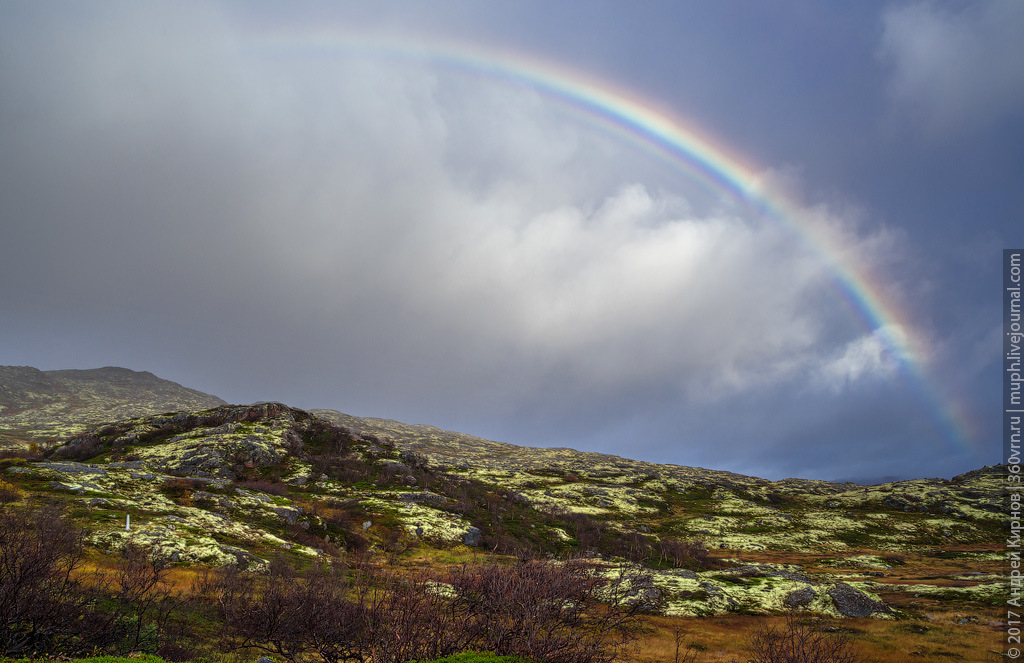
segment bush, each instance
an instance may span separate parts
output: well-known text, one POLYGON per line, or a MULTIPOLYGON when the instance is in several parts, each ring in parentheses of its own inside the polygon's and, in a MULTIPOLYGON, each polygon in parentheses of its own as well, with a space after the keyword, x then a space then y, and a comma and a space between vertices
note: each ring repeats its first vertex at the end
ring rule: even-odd
POLYGON ((0 479, 0 503, 9 503, 19 500, 22 496, 21 492, 17 487, 10 483, 0 479))
POLYGON ((197 479, 180 477, 166 478, 159 487, 159 491, 169 498, 179 503, 188 504, 194 491, 201 490, 207 487, 206 483, 197 479))
POLYGON ((325 663, 334 663, 352 659, 361 660, 364 644, 365 604, 347 600, 347 583, 341 575, 317 564, 305 579, 296 578, 294 571, 283 558, 275 558, 266 574, 245 573, 236 566, 227 567, 218 572, 213 582, 224 624, 224 644, 230 649, 252 649, 281 656, 289 661, 296 661, 308 652, 316 653, 325 663))
POLYGON ((73 461, 87 461, 99 455, 105 451, 105 446, 102 439, 92 434, 84 434, 72 438, 64 445, 54 450, 53 457, 67 459, 73 461))
POLYGON ((73 575, 83 561, 83 545, 81 532, 63 518, 61 513, 53 508, 31 509, 6 506, 0 513, 0 647, 3 654, 18 656, 34 655, 52 651, 56 644, 79 634, 83 603, 79 586, 73 575))
POLYGON ((598 577, 591 568, 578 561, 560 563, 526 560, 510 567, 493 564, 474 569, 465 568, 452 574, 450 581, 465 614, 463 622, 471 626, 476 647, 502 655, 514 655, 556 663, 602 663, 613 660, 620 647, 638 636, 638 616, 649 606, 633 597, 643 585, 641 576, 625 572, 612 579, 598 577))
POLYGON ((696 571, 721 568, 722 564, 711 556, 705 544, 700 541, 691 541, 685 542, 670 538, 666 538, 659 541, 659 560, 676 568, 684 568, 696 571))
POLYGON ((164 653, 170 614, 186 600, 172 595, 164 587, 165 562, 137 548, 128 546, 110 577, 98 572, 86 575, 80 573, 84 556, 83 532, 57 508, 33 505, 26 508, 3 507, 0 511, 0 656, 37 656, 57 654, 68 655, 101 652, 135 652, 164 653))
POLYGON ((785 628, 761 625, 750 640, 749 647, 754 656, 753 663, 859 663, 861 660, 852 649, 852 645, 847 634, 826 634, 814 628, 791 612, 786 614, 785 628))
POLYGON ((224 644, 230 650, 249 649, 277 655, 294 662, 314 655, 327 663, 351 660, 371 660, 382 663, 435 659, 470 650, 485 650, 504 656, 519 656, 551 663, 609 663, 621 646, 638 636, 638 616, 647 604, 635 598, 645 588, 638 575, 629 572, 608 580, 579 562, 564 563, 525 561, 513 566, 497 565, 463 566, 438 579, 424 574, 408 577, 363 568, 350 583, 340 572, 316 564, 306 577, 300 577, 282 560, 274 560, 268 573, 252 574, 231 566, 219 571, 209 587, 216 594, 225 625, 224 644))
POLYGON ((280 483, 264 479, 256 479, 258 480, 237 481, 235 486, 248 490, 258 491, 279 496, 286 496, 288 493, 288 487, 280 483))
MULTIPOLYGON (((91 656, 87 658, 81 658, 69 660, 66 663, 167 663, 164 659, 157 656, 145 654, 135 654, 130 657, 112 656, 105 655, 101 656, 91 656)), ((32 659, 24 659, 10 660, 4 659, 4 663, 37 663, 32 659)))

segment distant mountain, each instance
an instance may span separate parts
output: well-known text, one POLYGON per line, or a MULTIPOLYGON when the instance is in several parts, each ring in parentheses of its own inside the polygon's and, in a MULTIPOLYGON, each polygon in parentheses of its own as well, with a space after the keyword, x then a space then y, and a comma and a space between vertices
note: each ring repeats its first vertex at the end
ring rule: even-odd
POLYGON ((138 372, 123 368, 113 367, 85 370, 41 371, 35 368, 22 366, 0 366, 0 444, 39 441, 77 434, 98 423, 121 420, 172 411, 205 409, 225 404, 222 399, 160 378, 148 372, 138 372))

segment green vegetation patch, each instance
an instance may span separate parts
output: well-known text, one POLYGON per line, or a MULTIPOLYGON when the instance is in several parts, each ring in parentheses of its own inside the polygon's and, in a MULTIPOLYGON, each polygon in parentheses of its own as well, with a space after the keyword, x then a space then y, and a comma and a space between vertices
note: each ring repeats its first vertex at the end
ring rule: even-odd
POLYGON ((430 661, 413 662, 416 663, 531 663, 529 659, 513 656, 501 656, 488 652, 466 652, 430 661))
MULTIPOLYGON (((73 659, 61 659, 68 663, 166 663, 165 659, 149 654, 134 654, 129 657, 113 656, 101 656, 73 659)), ((0 663, 39 663, 43 661, 49 662, 54 659, 32 659, 24 658, 20 659, 0 658, 0 663)))

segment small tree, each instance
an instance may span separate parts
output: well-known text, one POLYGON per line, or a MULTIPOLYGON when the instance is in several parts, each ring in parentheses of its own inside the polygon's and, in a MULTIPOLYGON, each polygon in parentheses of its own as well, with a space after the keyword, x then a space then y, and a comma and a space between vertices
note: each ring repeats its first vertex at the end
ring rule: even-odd
POLYGON ((607 663, 614 659, 619 649, 636 638, 639 631, 639 614, 651 606, 646 597, 649 578, 628 568, 610 577, 599 577, 591 567, 579 561, 560 563, 524 559, 512 567, 494 564, 454 571, 449 581, 453 588, 467 628, 471 630, 478 648, 501 655, 513 655, 556 663, 607 663))
POLYGON ((860 663, 860 659, 853 650, 849 637, 845 634, 827 634, 811 627, 806 621, 799 618, 796 613, 787 612, 784 628, 762 625, 757 630, 750 640, 749 647, 754 656, 753 663, 860 663))
POLYGON ((107 614, 111 622, 111 635, 116 628, 121 638, 115 648, 123 652, 158 652, 165 643, 165 628, 173 612, 189 598, 174 595, 168 585, 166 577, 170 564, 169 560, 164 556, 131 543, 122 552, 111 584, 105 591, 112 606, 107 614))
POLYGON ((275 558, 266 573, 247 573, 236 566, 228 566, 217 572, 210 588, 216 592, 220 612, 225 624, 224 645, 229 649, 250 649, 278 655, 289 661, 296 661, 309 652, 315 652, 327 663, 363 659, 363 610, 361 602, 352 603, 346 599, 347 583, 340 573, 316 564, 305 578, 299 577, 283 558, 275 558))
POLYGON ((685 633, 681 628, 677 626, 674 631, 674 639, 675 649, 673 663, 696 663, 698 654, 698 649, 693 642, 683 651, 683 645, 685 633))
POLYGON ((57 509, 48 507, 31 509, 7 506, 0 510, 0 654, 18 657, 51 652, 56 642, 75 636, 82 627, 83 598, 74 574, 83 561, 82 533, 57 509))

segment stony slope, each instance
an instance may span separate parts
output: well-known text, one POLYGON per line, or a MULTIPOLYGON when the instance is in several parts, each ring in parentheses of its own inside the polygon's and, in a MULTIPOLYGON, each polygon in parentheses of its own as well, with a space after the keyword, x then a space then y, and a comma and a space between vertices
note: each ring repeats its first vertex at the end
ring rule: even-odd
POLYGON ((236 407, 145 373, 114 369, 46 372, 9 366, 0 370, 0 429, 21 440, 60 435, 61 445, 45 457, 13 451, 0 458, 0 477, 20 491, 19 500, 60 500, 90 531, 90 541, 103 552, 133 541, 158 549, 180 564, 262 563, 281 552, 300 560, 328 554, 366 554, 391 560, 456 559, 474 549, 501 553, 586 554, 599 566, 638 562, 650 568, 668 614, 767 613, 795 606, 833 615, 891 617, 945 610, 985 613, 1001 592, 1002 467, 984 468, 955 478, 906 481, 870 486, 803 480, 772 481, 727 472, 645 462, 573 450, 519 447, 437 429, 326 411, 307 412, 278 403, 236 407), (178 399, 203 403, 197 406, 167 407, 178 399))
POLYGON ((450 463, 464 453, 448 449, 443 464, 381 435, 336 427, 316 415, 280 404, 269 403, 142 417, 103 425, 73 437, 46 459, 7 458, 3 475, 25 495, 62 500, 91 531, 91 541, 101 550, 113 550, 132 540, 160 550, 181 564, 218 564, 236 560, 260 564, 279 552, 301 556, 364 552, 394 559, 473 547, 507 553, 531 549, 542 554, 588 554, 596 564, 641 563, 650 566, 668 614, 766 613, 797 606, 832 615, 890 617, 927 605, 985 606, 1000 593, 998 541, 1001 470, 991 467, 951 480, 908 481, 865 488, 821 482, 772 481, 694 468, 658 465, 603 456, 589 464, 576 452, 532 450, 529 462, 450 463), (132 527, 125 531, 125 516, 131 514, 132 527))
POLYGON ((35 368, 19 366, 0 366, 0 443, 41 442, 51 438, 66 437, 86 430, 90 425, 163 412, 214 407, 226 403, 218 398, 157 377, 151 373, 113 367, 85 370, 41 371, 35 368))
POLYGON ((465 471, 473 470, 496 473, 499 477, 503 472, 517 474, 542 471, 556 467, 564 474, 582 473, 592 477, 610 477, 655 475, 687 483, 712 483, 722 487, 785 486, 790 490, 816 494, 825 494, 858 488, 858 484, 799 479, 788 479, 783 482, 773 482, 731 472, 640 461, 603 453, 585 452, 563 447, 549 448, 531 447, 493 441, 428 425, 413 425, 387 419, 358 417, 327 409, 313 409, 312 413, 364 435, 372 435, 390 442, 399 448, 421 454, 435 464, 465 471))

